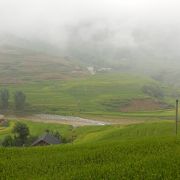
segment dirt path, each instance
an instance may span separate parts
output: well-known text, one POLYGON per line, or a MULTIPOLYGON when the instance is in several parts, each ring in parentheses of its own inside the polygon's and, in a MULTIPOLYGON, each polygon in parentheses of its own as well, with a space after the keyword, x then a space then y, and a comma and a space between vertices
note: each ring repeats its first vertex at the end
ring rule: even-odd
POLYGON ((145 122, 143 121, 145 120, 133 119, 121 118, 113 119, 109 118, 105 120, 97 119, 96 120, 84 118, 77 117, 71 116, 65 116, 49 114, 34 114, 36 115, 28 116, 21 117, 11 116, 6 117, 9 119, 20 120, 20 119, 25 120, 29 120, 35 122, 53 123, 64 124, 72 125, 73 127, 84 126, 94 126, 92 125, 100 126, 114 124, 126 125, 133 124, 137 124, 145 122))
POLYGON ((23 117, 23 119, 27 119, 35 122, 39 122, 56 123, 65 124, 69 124, 75 127, 77 126, 94 125, 100 125, 98 126, 108 125, 112 123, 100 121, 89 119, 82 118, 78 117, 68 116, 55 115, 47 114, 36 114, 36 115, 25 117, 23 117))

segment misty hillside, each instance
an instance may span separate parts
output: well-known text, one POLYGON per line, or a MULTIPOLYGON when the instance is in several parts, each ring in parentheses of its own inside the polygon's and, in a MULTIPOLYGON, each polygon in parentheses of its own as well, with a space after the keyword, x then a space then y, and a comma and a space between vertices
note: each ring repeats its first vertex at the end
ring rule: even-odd
MULTIPOLYGON (((88 74, 87 70, 83 67, 77 62, 70 59, 70 58, 57 55, 52 55, 51 49, 52 47, 42 43, 30 42, 24 39, 19 39, 12 36, 1 39, 0 46, 0 82, 5 84, 12 83, 18 83, 30 80, 37 80, 60 79, 68 79, 74 77, 80 77, 83 75, 88 74), (49 52, 46 50, 49 49, 49 52)), ((52 49, 55 51, 57 49, 52 49)))
POLYGON ((173 180, 180 179, 180 121, 179 117, 180 107, 180 26, 180 1, 175 0, 61 0, 0 0, 0 179, 34 180, 39 179, 55 180, 60 179, 79 180, 112 179, 135 180, 142 179, 173 180))
POLYGON ((180 56, 179 50, 178 48, 180 43, 179 36, 179 31, 172 26, 166 27, 164 24, 162 27, 156 26, 152 26, 151 24, 141 27, 136 26, 136 27, 127 29, 118 24, 114 28, 113 24, 106 21, 99 20, 90 21, 82 22, 77 25, 69 27, 67 32, 68 36, 67 44, 66 53, 75 58, 92 65, 103 66, 107 66, 119 71, 137 72, 144 73, 153 77, 155 76, 157 79, 161 79, 165 80, 170 81, 177 75, 180 68, 180 64, 179 60, 180 56), (168 75, 169 77, 165 77, 168 75))
POLYGON ((178 51, 173 52, 172 48, 168 50, 168 46, 165 42, 159 39, 153 40, 152 32, 146 32, 139 34, 140 30, 133 33, 131 41, 135 44, 128 45, 120 41, 115 44, 112 43, 115 35, 108 29, 104 27, 97 28, 97 24, 90 22, 85 24, 80 24, 77 26, 72 26, 67 29, 68 39, 64 48, 54 45, 45 41, 43 41, 32 39, 31 40, 8 34, 4 34, 0 36, 0 76, 1 74, 0 82, 12 83, 29 80, 58 79, 66 79, 74 77, 80 77, 86 74, 93 74, 92 72, 88 72, 88 67, 93 68, 94 73, 101 71, 111 71, 126 72, 144 74, 153 77, 154 79, 175 85, 180 85, 180 80, 178 80, 180 69, 180 64, 178 60, 179 55, 178 51), (162 46, 157 46, 159 42, 162 46))
POLYGON ((48 0, 37 3, 34 1, 27 3, 23 1, 15 2, 5 0, 0 7, 0 19, 1 23, 0 28, 0 60, 2 69, 1 74, 5 77, 12 75, 17 75, 17 79, 29 79, 32 73, 20 63, 27 64, 33 61, 33 67, 37 67, 33 71, 33 76, 40 79, 48 74, 48 78, 52 79, 77 76, 87 72, 87 68, 91 66, 91 75, 100 70, 106 71, 106 70, 144 74, 152 77, 157 80, 163 81, 168 83, 180 85, 179 74, 180 76, 180 53, 179 49, 180 45, 179 7, 177 1, 165 1, 159 0, 159 2, 154 0, 150 1, 139 0, 135 1, 109 1, 100 0, 98 1, 92 0, 86 3, 81 0, 76 0, 79 2, 72 2, 64 1, 60 3, 56 1, 52 3, 48 0), (13 66, 8 70, 7 66, 10 61, 14 62, 13 66), (47 70, 47 63, 51 64, 47 70), (23 72, 24 77, 20 77, 23 72), (41 65, 41 61, 45 62, 41 65))

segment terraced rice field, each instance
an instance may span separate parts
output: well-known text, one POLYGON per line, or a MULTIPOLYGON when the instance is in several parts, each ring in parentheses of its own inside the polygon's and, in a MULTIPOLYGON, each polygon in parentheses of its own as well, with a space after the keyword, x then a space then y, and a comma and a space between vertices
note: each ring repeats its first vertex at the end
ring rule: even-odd
POLYGON ((122 126, 100 126, 80 127, 73 130, 76 135, 76 139, 73 144, 59 145, 46 147, 24 148, 0 148, 0 173, 2 179, 174 179, 180 179, 180 173, 179 169, 180 163, 180 138, 174 136, 174 124, 171 122, 163 122, 159 123, 148 123, 136 125, 122 126))

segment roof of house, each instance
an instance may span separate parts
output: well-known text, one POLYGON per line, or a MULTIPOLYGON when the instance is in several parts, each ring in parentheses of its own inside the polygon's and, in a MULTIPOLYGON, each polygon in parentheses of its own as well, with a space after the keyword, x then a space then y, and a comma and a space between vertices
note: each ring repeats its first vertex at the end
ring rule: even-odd
POLYGON ((51 134, 49 133, 45 133, 45 134, 39 137, 32 145, 32 146, 37 144, 42 141, 46 142, 48 144, 60 144, 61 143, 60 140, 51 134))

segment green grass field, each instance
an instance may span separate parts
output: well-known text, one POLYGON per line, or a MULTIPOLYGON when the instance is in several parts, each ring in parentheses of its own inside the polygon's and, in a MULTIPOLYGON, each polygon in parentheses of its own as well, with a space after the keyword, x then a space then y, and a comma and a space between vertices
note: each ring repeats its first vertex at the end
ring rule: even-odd
MULTIPOLYGON (((142 88, 144 85, 153 84, 157 84, 157 82, 149 78, 144 77, 136 75, 114 73, 109 74, 107 73, 105 74, 100 74, 82 79, 77 79, 66 81, 45 81, 33 82, 24 84, 10 85, 1 85, 0 88, 6 87, 10 90, 11 94, 11 105, 12 103, 12 98, 15 91, 20 90, 24 92, 27 96, 27 100, 30 105, 35 112, 42 113, 48 113, 64 115, 70 115, 88 117, 102 117, 104 116, 109 118, 124 117, 135 117, 139 118, 143 117, 152 117, 165 118, 163 117, 171 118, 174 113, 171 109, 169 110, 165 109, 159 110, 140 111, 122 112, 119 109, 125 104, 133 100, 140 99, 153 98, 143 93, 142 88)), ((174 98, 172 98, 172 89, 162 84, 158 85, 164 89, 165 97, 162 101, 169 104, 173 105, 174 101, 174 98)))
MULTIPOLYGON (((45 147, 23 148, 0 148, 0 169, 1 179, 82 179, 174 179, 180 179, 180 173, 179 169, 180 161, 180 137, 175 137, 174 132, 174 124, 170 121, 161 121, 163 122, 146 123, 134 125, 122 126, 118 125, 110 126, 95 126, 81 127, 73 129, 73 133, 76 134, 76 139, 73 143, 61 145, 45 147)), ((28 121, 31 131, 34 133, 40 132, 44 124, 34 123, 28 121)), ((68 127, 56 126, 49 124, 49 127, 53 127, 63 132, 71 131, 68 127)))

